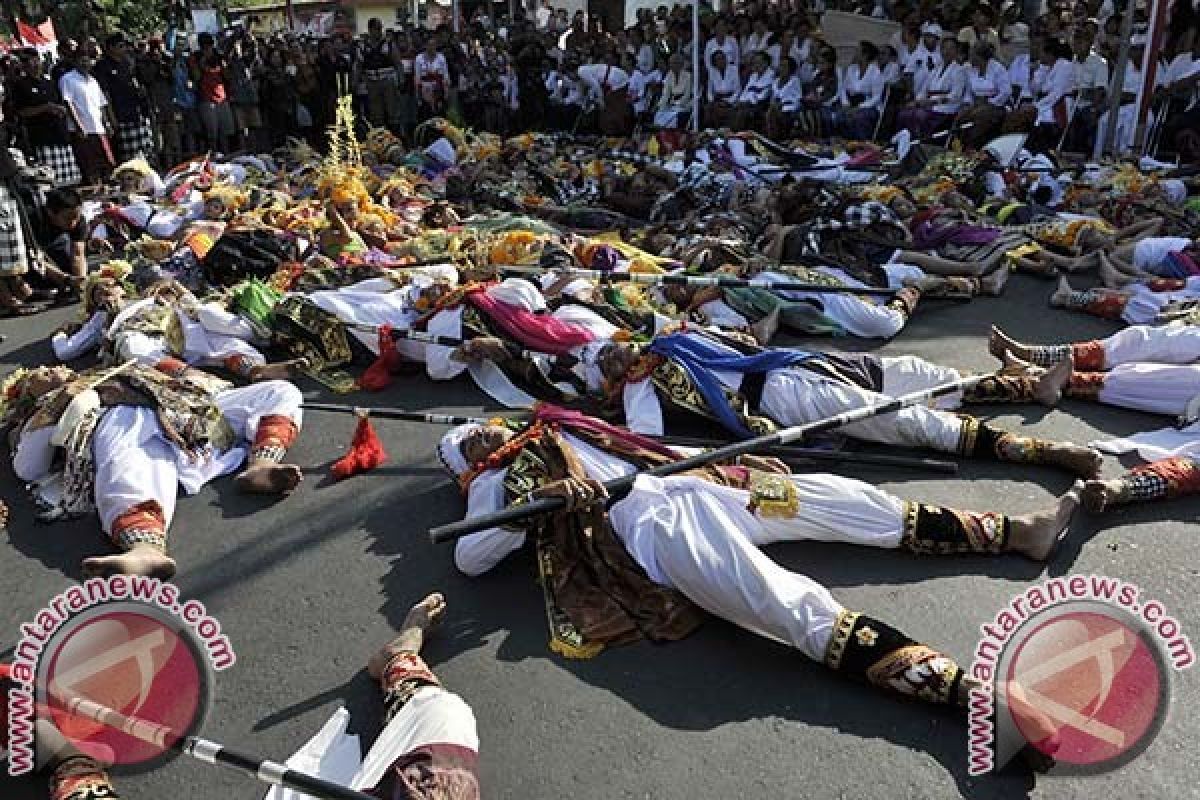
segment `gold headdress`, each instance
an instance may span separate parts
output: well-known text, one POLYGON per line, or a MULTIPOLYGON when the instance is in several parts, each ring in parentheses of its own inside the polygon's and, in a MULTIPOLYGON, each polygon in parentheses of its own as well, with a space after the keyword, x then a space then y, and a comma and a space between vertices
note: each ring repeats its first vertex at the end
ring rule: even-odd
POLYGON ((82 290, 83 307, 85 314, 94 313, 96 309, 93 297, 94 290, 100 286, 105 285, 119 284, 123 285, 133 269, 129 262, 121 260, 112 260, 107 262, 97 271, 89 275, 85 281, 82 290))
POLYGON ((246 203, 248 198, 246 193, 233 186, 226 184, 220 184, 213 187, 203 194, 205 203, 214 200, 219 201, 228 212, 238 212, 246 203))
POLYGON ((23 367, 18 367, 8 374, 0 384, 0 424, 8 425, 11 421, 10 415, 21 403, 26 381, 31 371, 23 367))

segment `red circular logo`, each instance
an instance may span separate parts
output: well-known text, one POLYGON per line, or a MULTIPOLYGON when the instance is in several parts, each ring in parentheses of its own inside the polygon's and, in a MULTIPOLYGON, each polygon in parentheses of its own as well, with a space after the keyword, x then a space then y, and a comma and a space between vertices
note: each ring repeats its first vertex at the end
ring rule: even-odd
POLYGON ((48 644, 39 666, 37 687, 40 706, 49 709, 53 723, 80 751, 113 764, 142 764, 164 755, 181 739, 197 732, 208 709, 211 686, 207 658, 189 629, 179 619, 156 607, 134 602, 116 602, 98 606, 70 620, 48 644))
POLYGON ((1025 739, 1063 764, 1097 771, 1118 766, 1140 753, 1156 736, 1166 709, 1167 675, 1160 652, 1140 629, 1105 611, 1066 610, 1050 619, 1039 622, 1019 644, 1007 666, 1006 680, 1020 688, 1008 692, 1011 701, 1019 690, 1020 700, 1009 704, 1014 723, 1025 739))

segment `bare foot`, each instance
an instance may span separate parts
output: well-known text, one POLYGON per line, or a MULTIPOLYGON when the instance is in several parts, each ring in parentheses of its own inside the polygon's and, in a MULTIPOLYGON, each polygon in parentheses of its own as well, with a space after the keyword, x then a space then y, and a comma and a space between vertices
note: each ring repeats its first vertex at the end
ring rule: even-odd
POLYGON ((252 494, 265 494, 286 495, 291 493, 303 479, 302 472, 298 466, 276 463, 269 461, 260 461, 249 466, 235 478, 235 483, 241 492, 252 494))
POLYGON ((1008 264, 1002 264, 999 268, 985 275, 980 278, 980 293, 989 296, 999 296, 1002 292, 1011 274, 1011 270, 1008 264))
POLYGON ((989 352, 998 359, 1004 361, 1007 354, 1011 354, 1027 362, 1032 358, 1031 348, 1009 337, 999 327, 992 325, 989 337, 989 352))
POLYGON ((1100 513, 1106 510, 1109 504, 1120 495, 1121 479, 1112 480, 1090 480, 1086 482, 1081 493, 1082 503, 1085 509, 1091 513, 1100 513))
POLYGON ((403 652, 419 653, 426 633, 438 624, 446 609, 445 597, 439 593, 432 593, 411 608, 406 617, 399 635, 371 657, 368 663, 368 673, 377 680, 381 678, 388 663, 396 654, 403 652))
POLYGON ((1048 559, 1055 548, 1063 532, 1067 527, 1080 501, 1079 493, 1080 485, 1076 484, 1071 490, 1060 498, 1056 507, 1040 512, 1028 515, 1012 517, 1008 549, 1022 554, 1035 561, 1044 561, 1048 559))
POLYGON ((1050 298, 1050 303, 1051 307, 1061 308, 1066 306, 1070 295, 1074 290, 1067 280, 1066 276, 1062 276, 1059 281, 1058 286, 1050 298))
POLYGON ((1045 458, 1047 464, 1060 467, 1080 477, 1088 479, 1094 478, 1098 475, 1104 459, 1099 452, 1089 447, 1063 442, 1047 442, 1045 446, 1045 458))
POLYGON ((1039 403, 1049 407, 1055 406, 1062 396, 1063 391, 1067 385, 1073 372, 1073 359, 1069 357, 1045 370, 1038 379, 1033 391, 1034 397, 1039 403))
POLYGON ((1108 288, 1120 288, 1128 283, 1130 283, 1132 279, 1117 270, 1103 253, 1100 252, 1098 272, 1103 285, 1108 288))
POLYGON ((286 361, 259 365, 250 370, 249 377, 252 382, 260 382, 270 380, 289 380, 292 376, 292 369, 300 366, 304 359, 295 359, 286 361))
POLYGON ((173 576, 176 570, 176 562, 161 550, 150 545, 138 545, 130 550, 116 555, 92 557, 84 560, 82 566, 85 577, 104 577, 117 574, 146 576, 167 579, 173 576))

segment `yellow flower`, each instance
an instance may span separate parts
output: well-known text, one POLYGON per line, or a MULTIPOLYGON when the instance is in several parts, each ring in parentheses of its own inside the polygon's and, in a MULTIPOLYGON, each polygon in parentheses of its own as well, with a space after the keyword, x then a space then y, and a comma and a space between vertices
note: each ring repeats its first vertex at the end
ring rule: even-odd
POLYGON ((868 626, 863 626, 856 634, 856 638, 859 644, 864 647, 872 647, 878 639, 878 633, 868 626))

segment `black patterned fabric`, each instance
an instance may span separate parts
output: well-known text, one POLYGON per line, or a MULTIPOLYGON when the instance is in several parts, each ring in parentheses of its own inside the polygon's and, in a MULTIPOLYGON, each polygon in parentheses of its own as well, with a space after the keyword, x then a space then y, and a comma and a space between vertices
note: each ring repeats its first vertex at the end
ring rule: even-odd
POLYGON ((833 669, 887 690, 935 704, 947 705, 957 702, 963 671, 955 661, 927 646, 917 643, 886 623, 857 612, 843 610, 839 615, 826 655, 826 664, 833 669))

